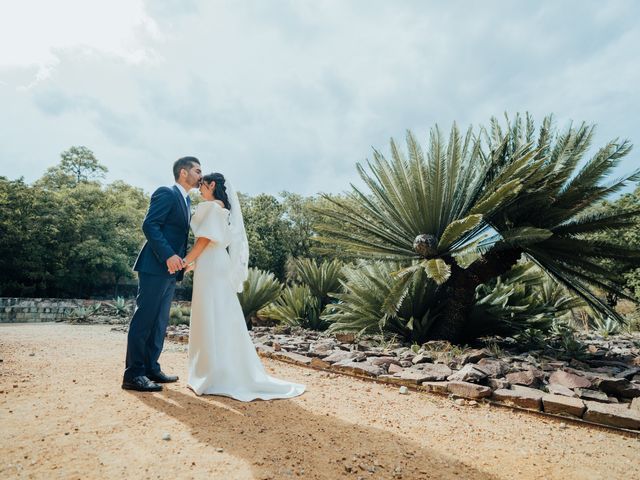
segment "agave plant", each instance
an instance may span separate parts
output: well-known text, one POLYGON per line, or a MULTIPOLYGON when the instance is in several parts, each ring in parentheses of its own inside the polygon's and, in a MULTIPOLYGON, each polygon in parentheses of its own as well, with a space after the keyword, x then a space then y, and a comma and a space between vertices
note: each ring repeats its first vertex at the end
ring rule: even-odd
POLYGON ((308 286, 304 285, 294 285, 284 289, 280 297, 270 304, 260 310, 258 314, 263 317, 279 321, 286 324, 316 330, 324 330, 328 327, 328 323, 321 317, 321 309, 319 300, 311 292, 308 286))
POLYGON ((391 309, 384 303, 390 296, 393 285, 393 275, 400 267, 399 262, 379 262, 363 263, 344 270, 343 293, 331 294, 339 302, 329 306, 323 318, 331 324, 330 331, 351 331, 359 334, 385 332, 398 335, 408 341, 422 343, 426 338, 430 327, 437 317, 437 308, 432 304, 437 285, 429 279, 424 271, 419 271, 411 277, 411 283, 398 307, 391 309))
POLYGON ((321 309, 331 301, 330 294, 339 292, 341 288, 341 284, 343 264, 338 260, 326 261, 318 262, 312 259, 301 258, 299 259, 293 259, 291 263, 296 281, 308 286, 312 294, 320 300, 321 309))
POLYGON ((87 307, 83 306, 77 308, 71 312, 70 319, 72 323, 84 323, 89 321, 91 317, 97 314, 103 304, 99 302, 91 304, 87 307))
POLYGON ((113 302, 107 303, 114 311, 117 316, 121 316, 123 317, 129 315, 130 311, 130 307, 127 301, 123 297, 117 296, 113 302))
POLYGON ((407 133, 407 154, 403 153, 392 139, 390 161, 376 150, 366 168, 358 163, 357 168, 369 192, 353 188, 345 199, 327 197, 331 206, 321 211, 328 220, 316 226, 322 234, 319 240, 329 245, 338 245, 355 257, 402 261, 406 266, 399 273, 385 303, 398 307, 415 274, 422 271, 438 286, 434 302, 442 308, 442 314, 432 327, 429 336, 456 342, 461 339, 473 307, 476 288, 509 271, 523 255, 537 264, 549 275, 600 311, 619 320, 623 319, 592 292, 592 286, 625 298, 630 298, 619 275, 600 266, 597 261, 608 258, 621 261, 626 269, 640 265, 640 251, 605 240, 591 240, 588 235, 604 230, 627 228, 637 222, 640 210, 588 214, 589 207, 616 192, 626 183, 640 179, 640 169, 608 184, 601 183, 632 148, 627 141, 613 141, 601 148, 579 168, 591 144, 594 128, 588 125, 570 126, 560 134, 554 129, 551 117, 545 118, 537 134, 531 117, 518 115, 512 123, 508 118, 505 129, 493 118, 489 128, 474 134, 470 128, 463 137, 454 123, 447 143, 437 127, 432 129, 425 154, 413 135, 407 133))
POLYGON ((256 268, 250 268, 248 277, 243 286, 243 290, 238 296, 248 328, 251 328, 252 324, 251 318, 255 316, 258 311, 278 298, 282 290, 282 284, 275 278, 274 274, 260 270, 256 268))

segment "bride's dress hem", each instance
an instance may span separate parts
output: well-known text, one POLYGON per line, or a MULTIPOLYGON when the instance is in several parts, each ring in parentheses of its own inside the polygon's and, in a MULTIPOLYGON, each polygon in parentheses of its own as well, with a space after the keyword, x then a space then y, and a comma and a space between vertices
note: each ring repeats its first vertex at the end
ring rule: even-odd
POLYGON ((248 403, 249 402, 261 400, 261 401, 284 400, 294 398, 303 394, 306 390, 306 385, 292 384, 293 388, 293 392, 288 395, 273 393, 275 394, 261 394, 253 392, 252 393, 243 395, 239 393, 231 393, 227 391, 216 391, 211 389, 207 389, 200 393, 191 385, 187 383, 187 387, 197 396, 220 396, 233 399, 239 401, 248 403))

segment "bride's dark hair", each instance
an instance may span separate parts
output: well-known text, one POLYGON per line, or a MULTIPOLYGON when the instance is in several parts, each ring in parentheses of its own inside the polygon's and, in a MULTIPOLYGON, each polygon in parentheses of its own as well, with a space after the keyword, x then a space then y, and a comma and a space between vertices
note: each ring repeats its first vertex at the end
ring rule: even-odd
POLYGON ((215 180, 215 188, 213 192, 216 199, 222 201, 225 207, 229 210, 231 209, 227 193, 225 184, 226 180, 223 174, 219 173, 212 173, 206 175, 202 177, 202 181, 208 184, 215 180))

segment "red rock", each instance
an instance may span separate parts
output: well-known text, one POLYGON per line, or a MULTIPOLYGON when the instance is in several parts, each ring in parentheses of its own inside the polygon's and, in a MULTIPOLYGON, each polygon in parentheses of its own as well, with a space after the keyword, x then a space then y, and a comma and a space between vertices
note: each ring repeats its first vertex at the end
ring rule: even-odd
POLYGON ((504 389, 500 389, 493 392, 492 398, 498 401, 528 409, 535 410, 541 410, 542 406, 542 397, 545 393, 536 394, 525 391, 510 390, 504 389))
POLYGON ((332 369, 340 371, 357 375, 366 376, 370 376, 375 377, 383 374, 384 372, 383 368, 379 366, 373 365, 366 362, 352 362, 348 363, 333 364, 332 369))
POLYGON ((591 381, 585 377, 564 371, 559 370, 551 374, 549 378, 549 384, 558 384, 568 388, 589 388, 591 385, 591 381))
POLYGON ((390 363, 388 369, 389 374, 395 374, 403 371, 403 368, 400 366, 393 363, 390 363))
POLYGON ((539 379, 531 369, 526 371, 516 372, 510 373, 506 375, 506 380, 511 384, 515 384, 527 386, 535 386, 540 384, 539 379))
POLYGON ((329 363, 322 360, 319 358, 315 357, 311 359, 310 365, 315 368, 324 369, 330 368, 330 364, 329 363))
POLYGON ((558 395, 549 394, 542 397, 543 408, 545 412, 555 414, 575 416, 576 417, 581 418, 586 408, 584 403, 581 399, 558 395))
POLYGON ((442 382, 423 382, 421 389, 430 392, 444 394, 448 393, 448 386, 449 382, 444 381, 442 382))
POLYGON ((547 387, 548 392, 551 394, 562 395, 568 397, 579 397, 573 390, 562 385, 556 384, 549 384, 547 387))
POLYGON ((448 392, 461 397, 473 399, 485 398, 491 396, 491 388, 467 382, 457 381, 450 381, 447 387, 448 392))
POLYGON ((616 427, 640 430, 640 412, 629 409, 626 404, 608 404, 597 402, 590 402, 586 401, 587 410, 583 416, 584 420, 616 427))

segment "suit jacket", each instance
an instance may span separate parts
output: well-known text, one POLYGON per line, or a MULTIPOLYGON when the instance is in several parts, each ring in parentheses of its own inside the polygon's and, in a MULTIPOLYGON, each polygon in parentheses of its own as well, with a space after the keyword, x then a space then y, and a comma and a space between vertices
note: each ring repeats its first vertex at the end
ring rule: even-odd
POLYGON ((142 227, 146 240, 137 258, 133 268, 135 271, 168 277, 175 276, 177 281, 183 280, 183 270, 171 275, 167 269, 166 260, 176 254, 184 258, 186 253, 189 230, 190 213, 187 208, 184 198, 177 186, 171 187, 160 187, 152 195, 148 211, 145 217, 142 227))

